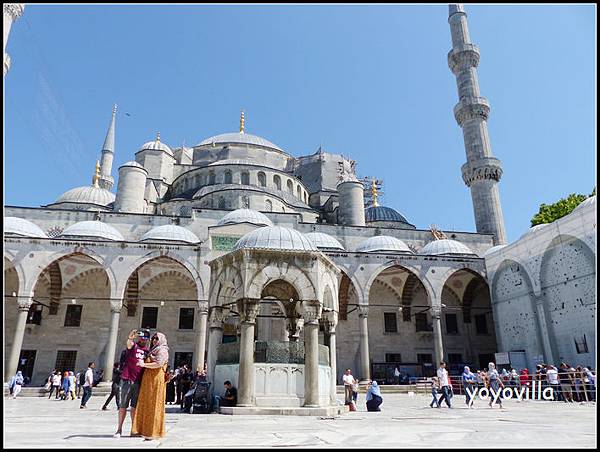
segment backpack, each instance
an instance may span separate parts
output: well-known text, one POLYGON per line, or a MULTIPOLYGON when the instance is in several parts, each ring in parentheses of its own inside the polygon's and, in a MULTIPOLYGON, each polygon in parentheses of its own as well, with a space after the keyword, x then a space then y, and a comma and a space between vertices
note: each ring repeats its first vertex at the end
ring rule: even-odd
POLYGON ((80 372, 79 381, 80 386, 83 386, 85 382, 85 373, 87 372, 80 372))

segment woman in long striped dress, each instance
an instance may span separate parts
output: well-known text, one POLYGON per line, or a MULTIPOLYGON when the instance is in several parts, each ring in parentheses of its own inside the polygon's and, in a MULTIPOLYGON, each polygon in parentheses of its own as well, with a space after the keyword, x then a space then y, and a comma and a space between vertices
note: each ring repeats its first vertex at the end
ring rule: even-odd
POLYGON ((138 365, 145 368, 142 379, 136 409, 136 414, 133 422, 132 431, 132 435, 141 435, 147 440, 157 439, 165 436, 165 410, 166 388, 165 373, 169 357, 166 336, 162 333, 156 332, 151 340, 150 351, 145 361, 138 361, 138 365))

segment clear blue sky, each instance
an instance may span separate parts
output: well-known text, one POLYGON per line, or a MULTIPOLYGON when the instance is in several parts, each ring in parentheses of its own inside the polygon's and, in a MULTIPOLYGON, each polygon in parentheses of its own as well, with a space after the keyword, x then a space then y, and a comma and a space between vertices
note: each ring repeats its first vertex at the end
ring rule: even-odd
MULTIPOLYGON (((447 5, 215 5, 63 6, 27 5, 24 16, 13 25, 7 48, 13 64, 5 80, 5 205, 37 206, 50 203, 68 189, 90 183, 115 101, 118 105, 114 177, 119 167, 160 130, 162 141, 172 146, 196 144, 208 136, 237 130, 241 107, 246 110, 246 131, 267 138, 295 156, 312 154, 322 142, 327 151, 345 154, 356 160, 359 176, 374 176, 384 179, 383 204, 397 209, 420 229, 434 223, 444 230, 475 231, 470 192, 461 179, 460 166, 466 161, 462 134, 451 112, 457 101, 456 83, 445 58, 451 47, 447 5)), ((572 192, 589 194, 596 183, 596 40, 595 5, 466 5, 472 41, 481 49, 481 61, 478 69, 481 92, 492 104, 488 124, 493 154, 503 161, 504 175, 499 185, 509 241, 515 240, 526 230, 540 203, 550 203, 572 192)))

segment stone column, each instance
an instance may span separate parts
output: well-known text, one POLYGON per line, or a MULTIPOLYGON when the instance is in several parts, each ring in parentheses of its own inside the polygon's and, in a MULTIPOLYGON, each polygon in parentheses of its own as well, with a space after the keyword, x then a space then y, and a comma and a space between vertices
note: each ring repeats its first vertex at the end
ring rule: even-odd
POLYGON ((368 336, 368 311, 369 309, 368 305, 359 305, 358 309, 359 313, 359 324, 360 346, 360 382, 363 383, 370 379, 370 362, 368 336))
POLYGON ((444 350, 443 349, 443 343, 441 321, 441 307, 433 307, 432 310, 433 332, 434 344, 434 355, 435 353, 434 362, 435 369, 439 366, 440 361, 443 361, 444 350))
POLYGON ((22 298, 17 298, 18 310, 18 315, 16 323, 16 326, 7 367, 5 369, 5 382, 13 376, 15 375, 18 367, 19 361, 24 335, 27 318, 30 307, 33 302, 31 298, 22 298))
POLYGON ((335 406, 337 399, 337 361, 336 340, 335 331, 338 319, 337 313, 333 312, 330 312, 325 319, 325 327, 326 331, 329 336, 329 357, 331 373, 331 377, 330 400, 332 405, 335 406))
POLYGON ((122 307, 122 301, 111 301, 111 315, 108 344, 105 357, 104 368, 104 372, 102 380, 104 382, 108 382, 112 381, 113 372, 113 368, 115 360, 115 352, 117 341, 119 326, 120 314, 122 307))
POLYGON ((207 353, 207 380, 211 382, 211 391, 214 391, 214 387, 216 383, 214 379, 215 375, 215 369, 217 358, 218 346, 222 343, 223 329, 223 322, 225 318, 225 310, 219 306, 215 306, 210 309, 209 322, 208 355, 207 353))
POLYGON ((255 397, 254 396, 254 334, 256 318, 260 308, 260 301, 252 299, 242 299, 238 301, 238 309, 241 321, 240 326, 241 335, 240 340, 239 372, 238 381, 238 402, 237 406, 245 407, 254 406, 255 397))
POLYGON ((286 320, 286 329, 288 333, 288 341, 293 342, 298 342, 300 334, 300 331, 303 325, 303 319, 295 317, 287 317, 286 320))
POLYGON ((319 321, 322 309, 322 304, 317 300, 307 300, 302 303, 304 326, 305 359, 304 370, 304 407, 317 407, 320 405, 319 400, 319 383, 318 378, 319 364, 318 360, 319 350, 318 336, 319 330, 319 321))
POLYGON ((205 359, 204 359, 206 347, 207 326, 208 308, 208 302, 204 301, 198 301, 199 329, 197 334, 196 353, 195 351, 197 365, 196 366, 197 371, 201 371, 204 369, 205 359))
POLYGON ((544 300, 543 296, 535 298, 536 306, 536 314, 541 337, 542 339, 542 344, 544 352, 544 359, 546 363, 553 363, 554 361, 549 331, 549 327, 545 315, 544 304, 544 300))

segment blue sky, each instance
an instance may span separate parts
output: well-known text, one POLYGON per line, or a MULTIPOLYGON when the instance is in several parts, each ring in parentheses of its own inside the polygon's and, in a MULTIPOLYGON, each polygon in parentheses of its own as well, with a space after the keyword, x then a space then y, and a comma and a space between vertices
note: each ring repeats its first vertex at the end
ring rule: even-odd
MULTIPOLYGON (((456 83, 445 58, 451 47, 447 5, 153 5, 71 6, 27 5, 24 16, 13 25, 7 48, 13 64, 5 79, 4 190, 6 205, 39 206, 53 202, 65 190, 90 183, 115 101, 118 105, 114 172, 159 131, 166 144, 191 146, 212 135, 237 130, 241 107, 246 110, 246 131, 267 138, 295 156, 314 153, 322 142, 327 151, 344 154, 357 161, 358 176, 374 176, 384 180, 383 204, 397 209, 420 229, 433 223, 444 230, 475 231, 470 192, 461 179, 460 166, 466 161, 462 134, 451 112, 457 101, 456 83)), ((589 194, 595 185, 596 143, 596 64, 595 5, 466 5, 471 39, 482 51, 478 70, 481 92, 492 104, 488 125, 493 155, 503 161, 504 175, 499 185, 508 238, 513 242, 526 230, 540 203, 550 203, 572 192, 589 194)))

